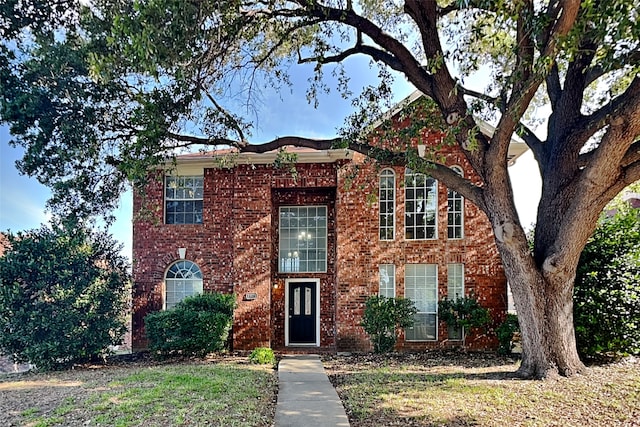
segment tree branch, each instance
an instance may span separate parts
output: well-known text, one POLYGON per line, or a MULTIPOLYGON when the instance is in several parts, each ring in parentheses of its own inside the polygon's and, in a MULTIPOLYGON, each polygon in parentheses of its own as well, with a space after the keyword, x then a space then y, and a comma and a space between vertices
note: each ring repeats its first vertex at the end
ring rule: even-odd
POLYGON ((244 133, 241 127, 240 127, 236 118, 219 104, 207 90, 203 90, 206 96, 215 107, 219 111, 222 113, 227 120, 227 122, 236 132, 241 142, 245 142, 246 140, 244 133))
MULTIPOLYGON (((432 77, 422 68, 409 49, 408 49, 401 43, 383 30, 373 22, 359 15, 352 10, 345 10, 322 5, 314 0, 296 0, 301 7, 305 8, 308 14, 324 21, 331 21, 341 23, 358 29, 370 38, 386 52, 390 52, 401 66, 401 70, 418 89, 428 96, 433 97, 433 92, 432 77)), ((373 59, 383 59, 381 57, 373 59)), ((377 50, 374 52, 381 52, 377 50)))
POLYGON ((522 123, 519 123, 517 129, 518 127, 518 134, 532 151, 536 160, 542 155, 544 146, 542 142, 535 134, 531 129, 522 123))
POLYGON ((320 64, 337 63, 342 61, 350 56, 357 54, 364 54, 369 56, 375 60, 383 63, 395 70, 401 72, 403 71, 402 64, 392 55, 384 51, 368 45, 356 44, 355 46, 344 51, 336 55, 324 57, 323 56, 303 58, 299 58, 298 63, 304 63, 315 62, 320 64))
POLYGON ((609 66, 605 67, 600 63, 597 64, 589 69, 586 74, 586 82, 585 87, 604 75, 610 72, 621 68, 627 65, 640 63, 640 49, 636 49, 616 58, 609 66))
POLYGON ((457 83, 456 88, 464 94, 482 100, 499 108, 501 104, 499 98, 490 96, 483 93, 472 90, 465 87, 457 83))
MULTIPOLYGON (((603 128, 613 121, 620 120, 632 113, 638 115, 640 108, 640 77, 635 77, 625 92, 601 107, 590 115, 581 117, 567 132, 571 135, 572 145, 581 148, 586 142, 590 138, 599 130, 603 128)), ((586 155, 580 155, 581 158, 586 155)))
POLYGON ((555 107, 562 94, 562 89, 559 76, 559 71, 558 66, 556 62, 554 62, 546 78, 546 83, 547 93, 549 97, 551 104, 552 110, 555 110, 555 107))

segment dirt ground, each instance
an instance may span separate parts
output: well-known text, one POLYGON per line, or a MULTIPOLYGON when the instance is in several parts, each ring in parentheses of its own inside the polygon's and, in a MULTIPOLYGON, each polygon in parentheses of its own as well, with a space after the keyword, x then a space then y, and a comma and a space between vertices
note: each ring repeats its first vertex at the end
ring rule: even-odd
MULTIPOLYGON (((517 359, 490 354, 447 351, 383 355, 367 354, 343 356, 323 356, 323 362, 327 373, 343 402, 352 427, 409 426, 467 427, 472 426, 549 426, 640 427, 640 358, 629 358, 608 364, 588 366, 587 371, 570 379, 560 378, 543 381, 521 380, 516 377, 517 359), (427 412, 412 407, 395 407, 390 411, 379 409, 386 404, 378 400, 382 395, 370 387, 359 388, 352 378, 356 374, 371 372, 383 366, 389 372, 409 370, 419 376, 464 372, 468 379, 465 383, 471 388, 476 385, 494 385, 501 390, 514 393, 523 401, 509 403, 509 411, 504 411, 488 421, 481 416, 485 411, 489 414, 490 408, 481 408, 471 417, 456 418, 458 408, 441 395, 438 405, 453 408, 447 422, 433 422, 428 420, 427 412), (532 396, 533 400, 538 399, 542 407, 535 404, 521 405, 532 396), (370 408, 368 416, 355 415, 362 412, 363 407, 370 408), (570 402, 563 398, 556 399, 546 396, 567 396, 570 402), (624 384, 614 389, 609 384, 624 384), (620 410, 624 412, 621 417, 617 420, 620 410)), ((462 387, 459 396, 460 402, 473 401, 473 394, 465 394, 462 387)), ((430 382, 413 386, 416 390, 430 387, 430 382)), ((427 407, 431 402, 421 402, 427 407)))

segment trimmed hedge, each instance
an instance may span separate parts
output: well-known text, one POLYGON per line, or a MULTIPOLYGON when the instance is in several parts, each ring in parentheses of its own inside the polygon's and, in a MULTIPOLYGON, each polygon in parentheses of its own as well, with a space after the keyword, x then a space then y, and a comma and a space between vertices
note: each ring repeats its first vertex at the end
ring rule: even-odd
POLYGON ((145 317, 146 334, 149 340, 149 347, 154 357, 159 358, 165 358, 175 356, 196 356, 201 357, 213 352, 224 350, 232 323, 233 311, 236 305, 236 299, 234 294, 206 293, 186 298, 171 309, 164 311, 152 313, 145 317))

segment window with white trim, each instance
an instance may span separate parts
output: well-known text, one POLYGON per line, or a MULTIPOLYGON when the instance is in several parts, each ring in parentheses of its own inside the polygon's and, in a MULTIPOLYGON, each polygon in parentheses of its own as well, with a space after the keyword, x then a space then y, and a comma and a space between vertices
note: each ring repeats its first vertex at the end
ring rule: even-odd
POLYGON ((409 240, 416 240, 433 239, 437 238, 437 182, 436 180, 421 173, 414 173, 410 169, 406 169, 405 178, 405 238, 409 240))
POLYGON ((176 262, 169 267, 165 276, 165 298, 164 305, 165 309, 173 308, 176 304, 186 298, 203 292, 203 280, 201 271, 197 265, 190 261, 182 260, 176 262))
POLYGON ((433 264, 405 264, 405 297, 414 302, 417 312, 414 318, 414 325, 405 329, 405 339, 408 341, 424 341, 437 340, 437 265, 433 264))
POLYGON ((395 234, 395 174, 393 170, 389 169, 385 169, 381 171, 379 179, 379 236, 380 240, 394 240, 395 234))
POLYGON ((290 207, 281 207, 279 211, 279 272, 326 272, 327 268, 327 206, 292 206, 290 207))
MULTIPOLYGON (((449 239, 462 239, 464 236, 464 199, 460 194, 448 188, 447 220, 447 234, 449 239)), ((454 166, 450 168, 463 177, 463 172, 461 168, 457 166, 454 166)))
POLYGON ((380 264, 379 267, 379 295, 384 297, 391 298, 395 297, 395 264, 380 264))
MULTIPOLYGON (((447 274, 448 278, 447 285, 447 298, 452 301, 462 298, 464 298, 464 264, 456 263, 447 265, 447 274)), ((450 340, 461 340, 463 337, 463 333, 462 328, 456 328, 448 324, 448 336, 450 340)))
POLYGON ((202 210, 203 212, 203 176, 165 176, 165 224, 201 224, 203 221, 202 210))

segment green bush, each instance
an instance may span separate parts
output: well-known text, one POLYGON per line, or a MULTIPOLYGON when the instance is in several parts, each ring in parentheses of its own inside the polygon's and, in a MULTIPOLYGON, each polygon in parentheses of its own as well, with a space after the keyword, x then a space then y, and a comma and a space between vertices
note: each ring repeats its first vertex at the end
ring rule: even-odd
POLYGON ((574 290, 574 320, 577 349, 582 358, 596 358, 640 353, 640 210, 621 208, 616 216, 602 219, 583 251, 578 266, 574 290))
POLYGON ((207 293, 186 298, 171 309, 149 314, 145 317, 146 334, 149 341, 149 347, 155 358, 163 358, 180 355, 185 356, 204 356, 210 353, 220 351, 224 349, 231 326, 236 299, 233 294, 207 293))
POLYGON ((499 342, 498 353, 502 355, 510 355, 514 347, 513 339, 514 333, 519 332, 519 324, 517 316, 514 314, 509 313, 506 318, 496 329, 496 334, 499 342))
POLYGON ((249 362, 256 364, 268 364, 275 365, 276 359, 274 352, 271 348, 263 347, 258 347, 251 352, 249 356, 249 362))
POLYGON ((467 332, 474 328, 482 327, 488 324, 491 320, 488 309, 480 305, 474 295, 468 297, 458 298, 454 300, 445 299, 438 302, 438 314, 441 320, 453 329, 462 329, 462 339, 464 344, 467 332))
POLYGON ((50 228, 43 226, 39 229, 13 234, 7 233, 9 247, 0 260, 0 354, 12 355, 17 362, 31 362, 39 370, 61 369, 75 363, 90 361, 107 353, 108 346, 120 344, 126 329, 124 321, 127 289, 129 284, 128 265, 126 258, 120 255, 121 246, 105 233, 93 232, 77 224, 69 225, 54 224, 50 228))
POLYGON ((416 313, 416 309, 412 301, 401 297, 395 298, 387 298, 383 296, 374 295, 369 297, 366 302, 364 315, 361 323, 366 333, 370 335, 374 348, 374 353, 385 353, 393 350, 398 337, 398 330, 413 325, 413 317, 416 313))

